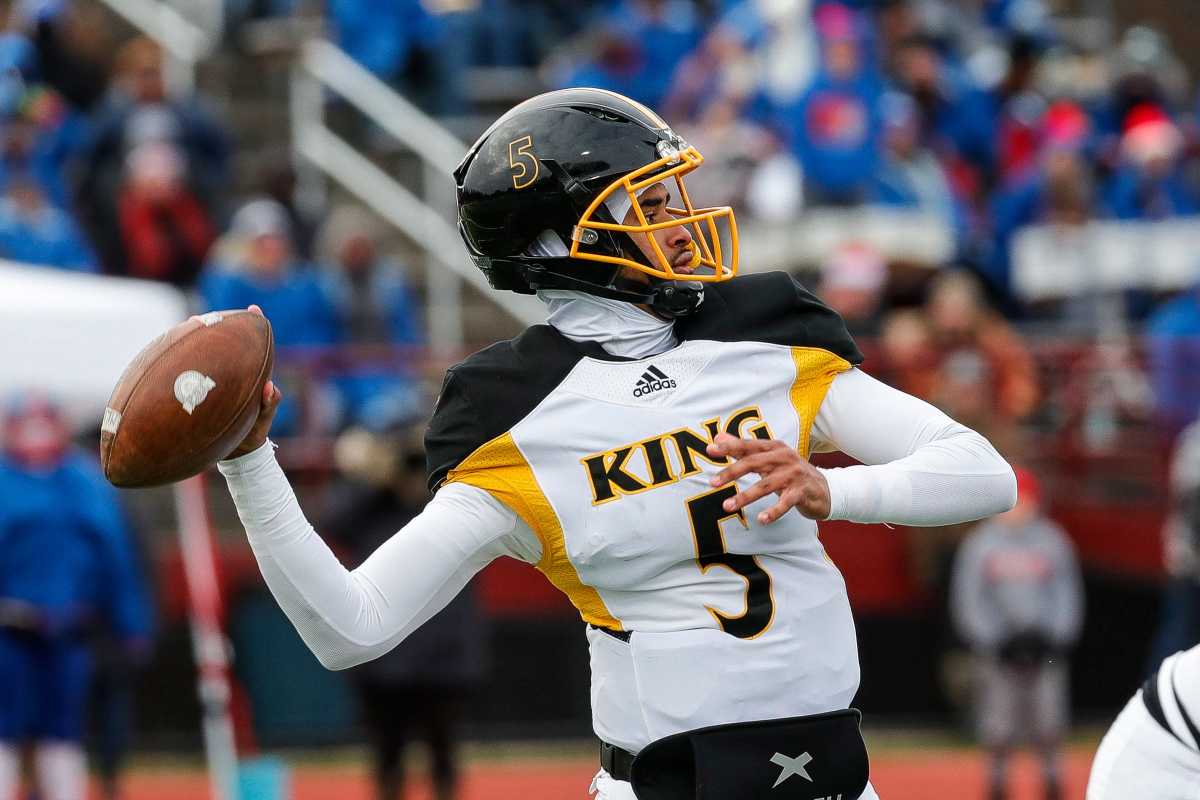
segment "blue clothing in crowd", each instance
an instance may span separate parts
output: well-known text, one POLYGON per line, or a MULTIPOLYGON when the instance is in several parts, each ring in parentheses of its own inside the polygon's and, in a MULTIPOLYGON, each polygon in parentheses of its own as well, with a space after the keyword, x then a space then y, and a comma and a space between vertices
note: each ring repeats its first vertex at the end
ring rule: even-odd
POLYGON ((1020 228, 1043 221, 1047 210, 1047 182, 1044 173, 1036 172, 1028 177, 1019 181, 997 193, 992 202, 991 213, 994 229, 994 248, 990 259, 983 267, 983 273, 995 289, 1006 294, 1011 293, 1011 258, 1010 250, 1013 238, 1020 228))
POLYGON ((271 322, 276 347, 328 346, 341 342, 342 326, 329 284, 310 267, 287 270, 279 279, 261 279, 248 270, 237 272, 218 269, 209 271, 201 281, 201 290, 208 308, 214 310, 238 309, 258 304, 271 322))
MULTIPOLYGON (((342 321, 329 284, 310 267, 286 271, 279 279, 262 279, 248 271, 238 272, 211 269, 201 280, 200 287, 208 310, 242 309, 257 303, 271 322, 275 344, 278 348, 327 346, 340 343, 343 338, 342 321)), ((272 429, 278 436, 297 434, 302 417, 298 394, 285 386, 283 400, 277 412, 272 429)))
POLYGON ((0 598, 19 600, 38 608, 51 630, 71 634, 75 628, 97 617, 107 618, 118 637, 133 639, 148 636, 150 625, 149 610, 142 580, 136 567, 129 531, 116 494, 91 459, 81 453, 68 455, 59 465, 44 471, 32 471, 0 456, 0 598))
POLYGON ((77 742, 83 739, 86 704, 94 666, 90 647, 85 643, 63 639, 16 635, 0 630, 0 742, 53 741, 77 742))
POLYGON ((967 208, 954 193, 946 170, 931 152, 925 151, 906 161, 895 158, 885 158, 875 177, 871 199, 881 205, 918 211, 937 216, 954 232, 955 239, 961 248, 966 240, 969 222, 967 208))
POLYGON ((1171 433, 1176 433, 1194 420, 1200 412, 1200 288, 1196 288, 1160 307, 1149 319, 1146 329, 1150 372, 1158 417, 1171 433))
POLYGON ((382 79, 389 80, 397 77, 404 68, 414 47, 435 40, 439 35, 438 20, 427 12, 421 0, 330 0, 328 10, 337 34, 338 43, 351 57, 382 79))
POLYGON ((127 642, 145 642, 152 625, 147 595, 118 500, 94 463, 82 454, 71 454, 56 466, 35 472, 0 456, 0 602, 30 610, 35 621, 21 629, 0 625, 0 741, 55 739, 78 741, 83 735, 83 714, 92 663, 85 632, 97 622, 107 621, 117 637, 127 642))
MULTIPOLYGON (((349 339, 362 344, 389 344, 403 346, 416 346, 424 343, 423 329, 416 301, 406 280, 404 270, 395 263, 381 262, 372 266, 365 284, 356 285, 345 275, 338 276, 333 285, 338 306, 345 318, 345 327, 349 339)), ((397 374, 395 361, 379 367, 361 366, 338 376, 336 383, 343 406, 343 421, 377 431, 384 431, 410 422, 421 415, 426 401, 413 374, 397 374)))
POLYGON ((1115 173, 1106 186, 1104 195, 1107 208, 1116 218, 1126 220, 1153 220, 1197 213, 1200 209, 1194 192, 1178 171, 1173 171, 1160 178, 1151 178, 1133 166, 1127 165, 1115 173))
POLYGON ((873 75, 865 74, 855 81, 839 81, 821 72, 795 104, 776 109, 773 115, 778 125, 782 126, 794 152, 804 168, 805 178, 818 201, 851 202, 862 200, 879 166, 883 125, 880 105, 882 86, 873 75))
POLYGON ((65 211, 46 205, 31 214, 21 212, 10 198, 0 201, 0 257, 24 263, 50 266, 63 269, 93 272, 97 269, 94 257, 74 221, 65 211))
MULTIPOLYGON (((387 342, 398 345, 417 345, 423 343, 424 337, 417 302, 405 276, 405 271, 397 264, 385 261, 373 265, 363 293, 371 298, 371 315, 380 317, 386 322, 387 342)), ((355 306, 355 288, 348 277, 338 275, 331 278, 326 285, 330 292, 331 302, 344 313, 355 306)), ((352 331, 354 326, 352 320, 344 320, 344 330, 352 331)))
POLYGON ((6 193, 15 179, 26 177, 31 178, 46 196, 50 203, 61 209, 69 209, 72 203, 71 191, 67 173, 69 164, 85 147, 89 134, 87 118, 76 112, 66 112, 65 116, 50 125, 33 127, 32 122, 0 122, 0 126, 16 124, 30 126, 29 139, 21 149, 9 148, 7 152, 0 153, 0 194, 6 193))
POLYGON ((991 169, 996 159, 996 131, 1001 105, 998 95, 981 89, 961 70, 947 63, 940 97, 932 109, 931 123, 935 138, 941 143, 948 144, 954 151, 974 164, 991 169))
POLYGON ((601 61, 592 61, 583 64, 570 75, 565 85, 604 88, 629 96, 653 108, 661 108, 673 84, 674 74, 681 61, 697 47, 704 34, 693 3, 675 1, 667 2, 659 14, 649 14, 645 3, 625 0, 601 19, 599 24, 614 37, 633 49, 631 62, 626 69, 615 71, 601 61))

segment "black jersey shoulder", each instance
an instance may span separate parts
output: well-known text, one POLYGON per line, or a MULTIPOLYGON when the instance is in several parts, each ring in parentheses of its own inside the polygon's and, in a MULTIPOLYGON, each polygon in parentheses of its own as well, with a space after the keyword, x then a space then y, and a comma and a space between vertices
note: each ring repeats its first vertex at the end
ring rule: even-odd
POLYGON ((535 325, 515 338, 492 345, 474 354, 448 370, 425 439, 429 487, 434 490, 445 478, 447 473, 482 445, 506 432, 527 415, 559 384, 582 357, 589 354, 589 348, 572 342, 547 325, 535 325))
POLYGON ((696 313, 676 322, 676 332, 680 339, 706 339, 720 341, 755 341, 790 346, 823 348, 857 365, 864 359, 840 316, 788 274, 776 271, 740 276, 728 281, 706 285, 704 301, 696 313))

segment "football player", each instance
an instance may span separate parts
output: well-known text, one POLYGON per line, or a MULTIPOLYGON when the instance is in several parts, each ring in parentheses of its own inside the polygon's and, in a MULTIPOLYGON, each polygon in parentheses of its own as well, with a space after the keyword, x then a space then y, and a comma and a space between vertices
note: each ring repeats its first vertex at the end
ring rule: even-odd
POLYGON ((593 729, 604 744, 592 792, 602 798, 874 798, 857 711, 847 707, 860 682, 855 633, 843 579, 818 540, 817 521, 828 519, 944 526, 1010 509, 1016 494, 1013 471, 986 440, 925 403, 881 384, 857 368, 861 356, 838 316, 782 272, 737 277, 738 237, 732 209, 695 207, 684 182, 703 157, 653 112, 622 96, 592 88, 543 93, 511 109, 482 135, 456 170, 461 234, 471 257, 496 289, 538 294, 548 307, 548 322, 481 351, 449 370, 426 439, 432 502, 353 572, 343 568, 306 521, 265 437, 280 392, 268 383, 260 421, 231 458, 220 463, 267 584, 316 656, 330 668, 344 668, 383 654, 446 604, 477 571, 502 554, 534 563, 579 609, 591 648, 593 729), (837 449, 864 465, 818 470, 806 460, 811 451, 837 449))
POLYGON ((1127 704, 1104 737, 1093 763, 1086 793, 1087 800, 1121 800, 1134 797, 1154 798, 1158 800, 1193 800, 1200 789, 1200 645, 1168 657, 1127 704))

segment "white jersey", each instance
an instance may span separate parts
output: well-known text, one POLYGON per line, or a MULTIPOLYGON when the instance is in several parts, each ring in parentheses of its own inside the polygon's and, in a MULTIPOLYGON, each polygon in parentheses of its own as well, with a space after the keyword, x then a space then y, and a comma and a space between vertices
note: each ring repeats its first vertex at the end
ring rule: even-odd
MULTIPOLYGON (((592 631, 593 708, 598 736, 633 751, 664 735, 712 724, 794 716, 845 708, 858 687, 859 673, 854 625, 842 576, 824 552, 815 522, 794 512, 765 527, 755 520, 776 498, 765 498, 737 514, 721 507, 740 487, 709 482, 730 460, 708 456, 706 448, 719 433, 780 440, 807 456, 811 451, 814 425, 831 382, 860 358, 839 320, 781 273, 735 280, 708 292, 705 315, 676 324, 679 346, 647 358, 626 361, 570 341, 550 327, 534 327, 517 339, 482 352, 450 372, 426 441, 435 485, 467 484, 484 490, 518 513, 542 543, 539 569, 571 599, 592 631), (633 634, 625 642, 602 632, 633 634)), ((740 482, 744 490, 758 479, 752 474, 740 482)))
POLYGON ((738 491, 734 485, 714 488, 708 480, 730 460, 708 456, 706 449, 718 432, 782 440, 807 455, 812 423, 829 382, 850 363, 827 351, 752 342, 722 343, 692 340, 658 356, 626 363, 583 358, 535 409, 505 433, 480 447, 447 475, 446 483, 464 482, 487 490, 522 516, 542 541, 541 570, 570 597, 588 623, 613 632, 636 631, 629 645, 617 641, 616 650, 626 649, 650 739, 700 724, 813 713, 845 707, 856 690, 859 676, 854 628, 843 580, 818 540, 816 523, 795 512, 766 527, 754 518, 776 501, 767 497, 740 513, 725 512, 720 504, 738 491), (719 716, 697 720, 699 709, 719 716))
POLYGON ((714 724, 845 709, 859 684, 855 636, 842 577, 823 552, 815 523, 792 511, 766 527, 755 522, 756 503, 742 514, 724 513, 719 502, 733 487, 712 487, 707 479, 722 467, 704 448, 719 431, 781 439, 805 454, 814 449, 840 449, 869 465, 825 470, 834 519, 937 525, 985 516, 1011 507, 1016 491, 1012 471, 985 440, 929 406, 851 368, 859 354, 836 316, 783 274, 743 277, 707 290, 703 313, 675 325, 678 344, 639 361, 613 357, 593 341, 571 341, 553 328, 536 325, 514 340, 484 350, 449 372, 426 441, 435 496, 427 508, 353 571, 343 568, 309 524, 268 447, 221 465, 265 580, 306 643, 331 669, 353 666, 387 651, 438 610, 484 565, 504 554, 534 563, 568 595, 590 627, 593 713, 597 735, 634 753, 661 736, 714 724))

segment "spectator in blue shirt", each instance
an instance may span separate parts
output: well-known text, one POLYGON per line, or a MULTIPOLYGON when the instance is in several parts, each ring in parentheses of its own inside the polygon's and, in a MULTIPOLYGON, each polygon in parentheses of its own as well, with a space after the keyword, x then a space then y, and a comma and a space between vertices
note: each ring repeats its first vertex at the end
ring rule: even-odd
POLYGON ((1184 140, 1177 127, 1160 107, 1146 104, 1134 108, 1127 117, 1124 133, 1121 138, 1121 165, 1106 187, 1105 198, 1109 209, 1118 219, 1152 220, 1196 213, 1200 209, 1195 194, 1184 178, 1180 164, 1184 140))
POLYGON ((1172 437, 1195 419, 1200 408, 1200 285, 1157 308, 1148 320, 1145 328, 1150 374, 1153 388, 1156 416, 1159 422, 1172 437))
MULTIPOLYGON (((138 571, 127 528, 115 491, 108 484, 91 458, 71 449, 65 424, 57 410, 44 400, 26 397, 7 406, 0 417, 0 726, 0 782, 17 780, 20 747, 33 744, 42 797, 81 800, 86 796, 86 765, 82 745, 84 714, 93 663, 87 636, 100 623, 106 623, 123 645, 128 658, 139 662, 147 652, 151 621, 144 578, 138 571)), ((17 787, 0 784, 0 796, 13 797, 17 787)))
POLYGON ((699 44, 702 34, 694 3, 689 0, 623 0, 600 20, 595 55, 571 71, 563 82, 563 86, 588 86, 608 89, 631 97, 653 108, 660 108, 672 87, 672 80, 679 65, 699 44))
POLYGON ((454 113, 461 110, 464 72, 473 62, 479 0, 439 3, 426 0, 330 0, 329 13, 339 44, 353 58, 382 80, 401 87, 406 93, 415 95, 418 102, 433 113, 454 113))
POLYGON ((40 188, 29 178, 11 177, 6 191, 0 201, 0 257, 23 263, 55 267, 61 269, 94 272, 96 267, 93 257, 74 221, 65 211, 48 204, 40 188))
POLYGON ((32 177, 41 188, 50 204, 65 209, 71 205, 67 176, 68 163, 82 148, 87 135, 86 121, 80 113, 72 111, 55 92, 36 88, 25 93, 20 100, 20 108, 0 120, 0 191, 4 191, 12 179, 32 177))
POLYGON ((919 116, 914 102, 909 96, 890 91, 883 99, 885 127, 885 153, 883 163, 875 179, 873 198, 879 204, 920 211, 938 217, 961 243, 965 237, 967 220, 964 207, 954 193, 948 172, 935 153, 922 145, 919 116))
POLYGON ((819 8, 814 20, 821 40, 822 62, 817 77, 796 103, 776 108, 769 112, 784 133, 804 169, 806 198, 814 204, 854 204, 866 199, 879 164, 882 124, 880 102, 882 87, 880 77, 870 64, 863 43, 863 19, 845 6, 831 4, 819 8))
MULTIPOLYGON (((342 321, 328 280, 313 267, 298 260, 294 253, 286 211, 274 200, 258 199, 245 204, 233 218, 231 236, 244 251, 238 264, 212 265, 201 281, 201 289, 207 308, 215 310, 245 308, 251 304, 258 304, 270 320, 280 363, 285 364, 292 357, 303 357, 303 348, 322 347, 339 344, 343 338, 342 321)), ((280 411, 279 431, 283 434, 296 433, 299 423, 299 407, 296 401, 287 404, 280 411)))
POLYGON ((1097 205, 1091 170, 1085 157, 1089 145, 1090 127, 1079 123, 1082 111, 1066 104, 1057 104, 1057 108, 1045 117, 1036 168, 1027 176, 1005 187, 994 196, 991 210, 994 238, 992 255, 984 270, 993 290, 1010 300, 1010 249, 1014 235, 1021 227, 1038 223, 1055 223, 1080 226, 1094 218, 1097 205))
POLYGON ((385 356, 347 365, 336 380, 344 406, 343 422, 377 431, 391 429, 420 411, 423 401, 414 373, 419 354, 416 349, 424 343, 421 315, 402 266, 380 255, 377 244, 382 232, 375 218, 359 208, 342 207, 331 215, 321 234, 320 247, 324 262, 331 265, 333 293, 346 331, 346 342, 367 349, 383 345, 398 349, 385 356))
POLYGON ((810 84, 817 70, 819 47, 810 12, 810 0, 788 0, 766 3, 755 0, 730 0, 715 4, 715 22, 703 40, 681 64, 672 79, 673 85, 664 110, 670 119, 704 119, 715 96, 715 104, 730 104, 738 110, 750 103, 745 115, 759 125, 765 121, 762 116, 768 106, 779 107, 793 105, 810 84))
POLYGON ((396 80, 407 66, 412 51, 421 41, 429 39, 435 28, 434 21, 420 0, 329 0, 329 14, 340 46, 361 65, 385 81, 396 80))
POLYGON ((898 85, 915 99, 923 117, 923 128, 932 146, 953 152, 984 172, 991 171, 995 161, 997 99, 974 84, 962 70, 956 68, 939 48, 938 42, 917 35, 900 44, 895 60, 898 73, 894 77, 898 85))

